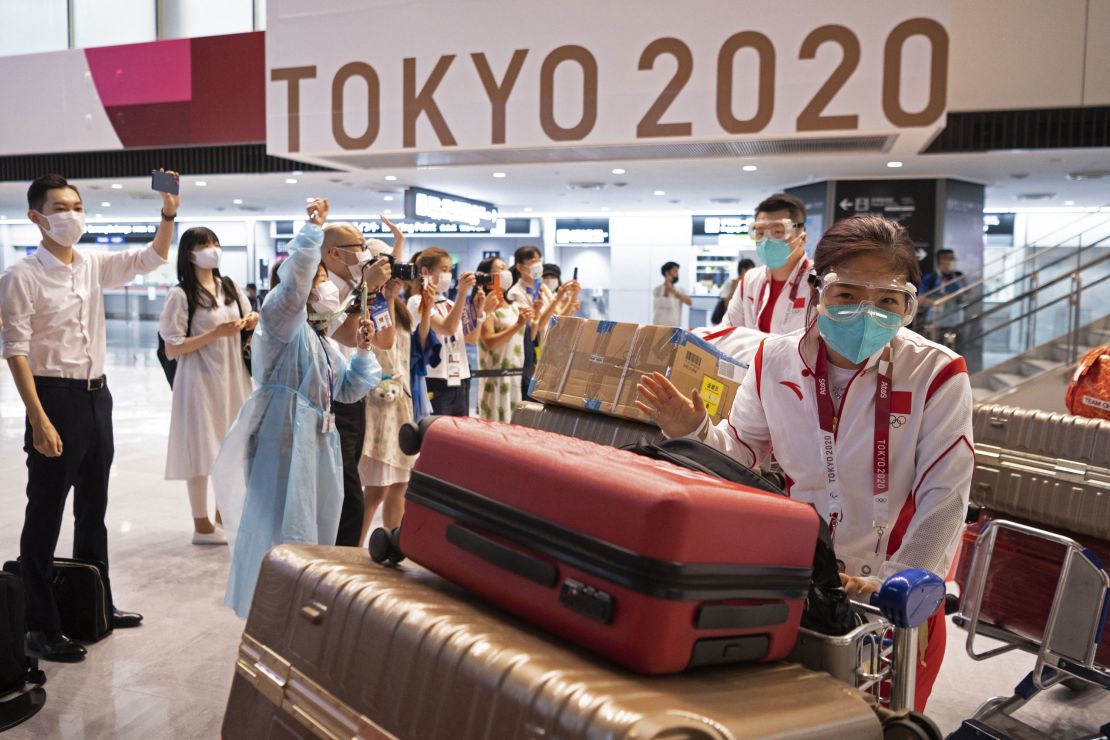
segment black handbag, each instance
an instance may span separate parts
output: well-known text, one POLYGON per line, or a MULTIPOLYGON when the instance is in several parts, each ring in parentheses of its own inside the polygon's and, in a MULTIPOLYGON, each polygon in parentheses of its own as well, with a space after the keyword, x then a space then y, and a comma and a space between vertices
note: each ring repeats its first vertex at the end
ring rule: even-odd
MULTIPOLYGON (((254 329, 243 329, 240 334, 241 354, 249 376, 252 374, 251 343, 254 329)), ((239 299, 239 295, 237 292, 236 299, 236 304, 239 311, 240 318, 244 319, 242 305, 239 299)))
MULTIPOLYGON (((858 620, 852 610, 849 597, 842 587, 839 575, 841 569, 835 554, 830 529, 823 518, 819 517, 818 537, 814 553, 812 580, 807 595, 801 623, 804 628, 831 635, 843 635, 858 626, 858 620)), ((756 489, 785 496, 782 489, 756 472, 720 451, 698 440, 678 438, 666 440, 658 444, 641 443, 624 448, 642 455, 708 474, 756 489)))
POLYGON ((26 655, 25 650, 25 594, 19 577, 5 572, 0 572, 0 697, 16 691, 16 696, 0 703, 0 732, 21 723, 39 711, 45 702, 46 692, 40 687, 46 680, 45 674, 38 668, 37 660, 26 655), (28 683, 37 685, 28 691, 23 691, 28 683))
MULTIPOLYGON (((61 631, 70 638, 88 642, 97 642, 113 632, 111 606, 108 600, 106 566, 101 562, 81 559, 55 558, 53 562, 54 568, 52 587, 60 618, 61 631)), ((4 571, 19 575, 20 561, 10 561, 4 565, 4 571)))

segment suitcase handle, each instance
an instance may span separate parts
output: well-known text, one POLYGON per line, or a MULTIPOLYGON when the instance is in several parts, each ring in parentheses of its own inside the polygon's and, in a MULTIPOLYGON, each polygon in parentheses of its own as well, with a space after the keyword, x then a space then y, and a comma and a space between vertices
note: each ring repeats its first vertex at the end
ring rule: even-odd
POLYGON ((547 561, 531 556, 508 547, 478 533, 457 524, 451 524, 447 526, 446 540, 460 549, 484 560, 500 568, 545 587, 552 587, 556 584, 558 575, 556 567, 547 561))

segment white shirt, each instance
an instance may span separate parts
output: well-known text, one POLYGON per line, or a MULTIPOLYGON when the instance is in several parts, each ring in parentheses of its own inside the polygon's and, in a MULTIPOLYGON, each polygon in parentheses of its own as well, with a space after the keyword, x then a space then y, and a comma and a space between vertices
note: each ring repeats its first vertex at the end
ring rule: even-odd
POLYGON ((102 252, 74 250, 72 265, 63 264, 40 244, 35 254, 26 257, 0 276, 0 313, 3 317, 3 357, 27 356, 33 376, 66 378, 83 380, 98 378, 104 374, 106 342, 103 290, 122 287, 141 274, 148 273, 166 263, 152 246, 118 252, 102 252))
MULTIPOLYGON (((806 276, 812 267, 812 262, 804 256, 793 268, 771 311, 770 334, 786 334, 800 329, 804 329, 811 292, 806 276)), ((729 303, 721 327, 734 326, 758 330, 760 316, 770 298, 771 277, 769 269, 764 265, 746 270, 729 303)))
POLYGON ((673 291, 669 296, 666 292, 667 284, 661 284, 653 290, 653 318, 652 323, 659 326, 678 327, 681 323, 681 313, 682 305, 678 296, 673 291))
MULTIPOLYGON (((457 352, 460 356, 460 380, 467 379, 471 376, 461 318, 454 336, 444 336, 436 332, 442 344, 441 359, 439 365, 427 367, 428 378, 448 379, 448 352, 457 352)), ((432 309, 433 315, 445 319, 454 307, 454 302, 439 294, 432 309)), ((420 294, 409 297, 407 304, 409 311, 413 318, 414 325, 419 325, 420 294)))
MULTIPOLYGON (((892 342, 893 381, 890 425, 889 520, 881 534, 873 524, 875 408, 877 353, 847 383, 838 409, 839 423, 835 438, 835 457, 844 516, 835 533, 835 548, 849 575, 884 578, 906 567, 924 568, 944 577, 951 565, 965 516, 974 462, 972 435, 972 394, 964 360, 955 353, 903 328, 892 342)), ((788 480, 788 494, 795 499, 812 504, 827 521, 830 509, 822 451, 814 373, 818 342, 816 329, 764 340, 728 418, 709 430, 705 441, 752 468, 772 451, 788 480)), ((844 382, 839 371, 830 371, 830 384, 844 382)))

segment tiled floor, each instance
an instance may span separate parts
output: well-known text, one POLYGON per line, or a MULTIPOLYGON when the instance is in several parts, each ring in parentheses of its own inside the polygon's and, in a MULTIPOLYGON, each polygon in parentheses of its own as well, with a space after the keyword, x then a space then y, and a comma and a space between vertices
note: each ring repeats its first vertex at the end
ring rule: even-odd
MULTIPOLYGON (((190 545, 190 514, 183 484, 162 481, 170 398, 169 390, 153 356, 153 327, 147 323, 129 329, 112 321, 109 377, 115 400, 116 456, 108 521, 111 540, 113 584, 120 607, 145 613, 144 627, 120 632, 90 647, 87 661, 76 665, 47 664, 49 700, 37 717, 4 735, 5 740, 55 738, 216 738, 219 732, 242 623, 221 603, 228 563, 227 548, 203 548, 190 545)), ((928 710, 945 731, 951 731, 989 695, 1008 694, 1033 664, 1030 656, 1010 655, 979 664, 969 660, 963 651, 963 632, 950 626, 947 658, 928 710)), ((7 370, 0 372, 0 559, 17 554, 24 498, 23 409, 7 370)), ((1074 695, 1056 688, 1019 714, 1057 738, 1073 728, 1091 728, 1110 720, 1110 699, 1105 692, 1074 695)), ((72 539, 72 531, 63 531, 58 553, 67 555, 72 539)))

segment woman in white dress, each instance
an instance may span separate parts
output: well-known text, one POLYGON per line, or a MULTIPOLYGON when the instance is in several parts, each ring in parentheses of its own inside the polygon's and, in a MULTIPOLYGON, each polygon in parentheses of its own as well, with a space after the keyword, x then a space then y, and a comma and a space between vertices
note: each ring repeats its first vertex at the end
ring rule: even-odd
POLYGON ((251 390, 251 380, 243 359, 240 331, 255 329, 258 319, 245 295, 231 278, 221 275, 218 269, 222 252, 216 234, 202 226, 184 231, 179 242, 177 268, 179 284, 170 290, 160 320, 159 331, 165 343, 167 358, 178 360, 174 384, 165 480, 185 480, 194 524, 193 544, 227 544, 226 536, 208 518, 208 475, 222 441, 251 390))

